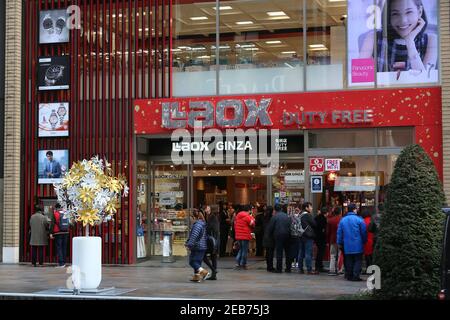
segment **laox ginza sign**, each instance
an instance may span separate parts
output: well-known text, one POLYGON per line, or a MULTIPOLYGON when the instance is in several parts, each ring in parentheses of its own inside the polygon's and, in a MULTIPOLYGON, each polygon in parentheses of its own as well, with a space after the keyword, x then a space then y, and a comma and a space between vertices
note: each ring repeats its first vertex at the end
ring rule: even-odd
MULTIPOLYGON (((178 102, 166 102, 162 103, 162 126, 167 129, 196 128, 200 127, 204 129, 216 127, 221 128, 245 128, 256 127, 259 121, 260 127, 272 127, 273 123, 268 110, 273 100, 269 98, 263 98, 259 102, 255 99, 227 99, 218 101, 215 107, 212 101, 189 101, 189 111, 181 110, 178 102)), ((309 111, 295 112, 282 111, 282 120, 283 126, 301 125, 318 123, 324 124, 328 121, 333 124, 341 123, 344 124, 373 123, 373 110, 334 110, 330 112, 309 111)), ((277 114, 281 117, 281 111, 277 114)))

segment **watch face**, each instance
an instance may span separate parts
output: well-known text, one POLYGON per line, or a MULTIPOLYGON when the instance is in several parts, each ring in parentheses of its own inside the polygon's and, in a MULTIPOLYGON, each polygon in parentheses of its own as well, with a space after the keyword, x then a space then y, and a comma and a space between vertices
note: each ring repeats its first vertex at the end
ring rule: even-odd
POLYGON ((54 23, 53 25, 53 20, 51 19, 49 15, 47 15, 44 19, 42 24, 44 29, 49 35, 53 34, 54 28, 53 30, 54 23))
POLYGON ((66 22, 65 18, 61 17, 56 20, 56 32, 57 34, 61 34, 64 28, 65 28, 66 22))
POLYGON ((57 65, 53 65, 49 67, 46 72, 46 78, 49 80, 56 80, 60 78, 63 74, 63 72, 64 66, 57 65))

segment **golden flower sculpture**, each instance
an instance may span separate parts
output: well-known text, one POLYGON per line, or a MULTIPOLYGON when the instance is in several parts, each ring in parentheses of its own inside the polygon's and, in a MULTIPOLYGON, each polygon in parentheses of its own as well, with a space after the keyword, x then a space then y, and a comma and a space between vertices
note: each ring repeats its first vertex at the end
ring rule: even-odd
POLYGON ((126 197, 129 191, 126 181, 125 176, 121 175, 116 177, 112 175, 111 164, 95 155, 89 160, 84 160, 74 163, 70 169, 63 178, 62 183, 54 184, 55 191, 59 202, 70 219, 72 223, 77 222, 82 222, 83 226, 89 225, 93 226, 112 219, 114 214, 120 206, 120 197, 126 197))

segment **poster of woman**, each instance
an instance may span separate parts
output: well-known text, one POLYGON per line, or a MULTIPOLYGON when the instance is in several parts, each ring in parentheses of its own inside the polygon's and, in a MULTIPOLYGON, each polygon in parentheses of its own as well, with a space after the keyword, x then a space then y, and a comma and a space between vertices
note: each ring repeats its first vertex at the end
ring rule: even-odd
POLYGON ((69 103, 65 102, 59 103, 39 103, 39 118, 38 120, 39 124, 39 137, 64 137, 69 135, 69 103))
POLYGON ((349 0, 348 12, 349 86, 374 86, 376 69, 377 82, 379 86, 427 83, 435 83, 439 81, 438 64, 438 7, 437 0, 349 0))

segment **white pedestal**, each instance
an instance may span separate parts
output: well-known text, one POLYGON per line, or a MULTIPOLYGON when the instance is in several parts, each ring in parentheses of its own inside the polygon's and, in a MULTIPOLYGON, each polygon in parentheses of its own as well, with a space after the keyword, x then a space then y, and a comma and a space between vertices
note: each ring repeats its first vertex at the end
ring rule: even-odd
POLYGON ((77 266, 80 270, 80 289, 95 289, 99 286, 101 281, 102 261, 102 249, 101 251, 102 242, 100 237, 73 237, 72 266, 77 266))

